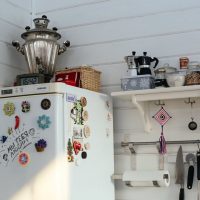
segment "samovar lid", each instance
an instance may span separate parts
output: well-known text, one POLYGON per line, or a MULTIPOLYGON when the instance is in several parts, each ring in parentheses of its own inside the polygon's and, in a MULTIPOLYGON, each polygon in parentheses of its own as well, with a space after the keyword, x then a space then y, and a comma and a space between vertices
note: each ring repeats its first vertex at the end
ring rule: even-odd
POLYGON ((59 30, 55 27, 52 28, 52 30, 47 28, 50 21, 47 17, 47 16, 44 15, 40 18, 35 18, 33 21, 35 25, 35 27, 36 28, 32 29, 28 26, 25 27, 26 31, 27 32, 22 33, 21 36, 24 40, 25 39, 29 36, 28 35, 35 33, 36 34, 46 33, 47 34, 54 35, 54 36, 57 40, 61 38, 61 35, 55 31, 59 30))

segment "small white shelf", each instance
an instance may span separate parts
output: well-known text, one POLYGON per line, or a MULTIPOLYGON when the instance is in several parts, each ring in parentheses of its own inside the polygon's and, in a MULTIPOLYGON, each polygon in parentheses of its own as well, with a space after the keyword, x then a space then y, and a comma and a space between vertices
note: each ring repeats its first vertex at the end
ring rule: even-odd
POLYGON ((152 129, 148 113, 148 102, 151 101, 165 100, 174 99, 189 98, 200 97, 200 85, 195 85, 193 86, 182 86, 178 87, 160 88, 153 89, 139 90, 127 91, 113 92, 112 91, 111 96, 122 99, 131 100, 134 105, 136 106, 140 113, 144 124, 144 128, 146 132, 150 132, 152 129))

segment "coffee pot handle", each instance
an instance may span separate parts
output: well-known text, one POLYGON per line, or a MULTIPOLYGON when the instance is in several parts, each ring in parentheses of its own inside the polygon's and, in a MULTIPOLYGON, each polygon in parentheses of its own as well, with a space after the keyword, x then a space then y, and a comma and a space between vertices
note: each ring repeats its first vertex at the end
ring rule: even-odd
POLYGON ((154 58, 151 58, 151 62, 154 62, 155 60, 155 64, 153 68, 156 68, 157 64, 158 66, 159 61, 156 57, 152 57, 154 58))

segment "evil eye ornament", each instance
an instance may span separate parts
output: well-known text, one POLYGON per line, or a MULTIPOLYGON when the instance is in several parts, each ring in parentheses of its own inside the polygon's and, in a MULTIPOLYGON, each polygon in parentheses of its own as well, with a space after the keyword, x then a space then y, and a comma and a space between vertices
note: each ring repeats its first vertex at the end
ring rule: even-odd
POLYGON ((50 124, 51 124, 50 117, 45 115, 42 115, 41 117, 40 115, 37 121, 39 127, 43 129, 49 128, 50 124))
POLYGON ((10 116, 14 114, 15 110, 15 105, 13 103, 9 102, 8 101, 5 105, 4 103, 3 112, 4 110, 5 115, 10 116))
POLYGON ((30 103, 27 101, 23 101, 21 105, 22 109, 22 112, 26 113, 30 111, 30 103))

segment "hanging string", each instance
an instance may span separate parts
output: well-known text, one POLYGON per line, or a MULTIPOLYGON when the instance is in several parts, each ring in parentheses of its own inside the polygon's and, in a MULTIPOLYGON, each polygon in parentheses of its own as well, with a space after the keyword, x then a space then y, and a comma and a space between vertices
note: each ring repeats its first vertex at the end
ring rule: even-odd
POLYGON ((163 126, 161 126, 161 135, 159 139, 160 146, 159 153, 161 154, 165 154, 167 152, 166 147, 166 141, 164 137, 163 130, 163 126))

